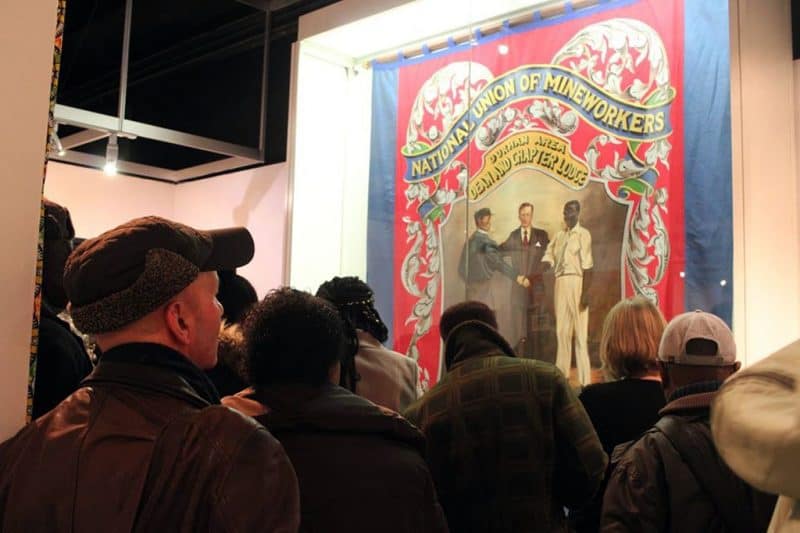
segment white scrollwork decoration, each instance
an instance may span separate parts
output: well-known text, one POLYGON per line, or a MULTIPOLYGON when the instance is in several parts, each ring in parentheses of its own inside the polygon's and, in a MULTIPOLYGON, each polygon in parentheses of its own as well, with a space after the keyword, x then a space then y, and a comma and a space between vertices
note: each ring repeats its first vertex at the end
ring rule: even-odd
POLYGON ((658 295, 654 288, 664 277, 670 253, 670 248, 668 234, 662 215, 666 210, 667 193, 666 189, 662 188, 656 190, 654 195, 655 203, 650 209, 650 201, 648 195, 643 195, 638 207, 634 213, 625 247, 626 264, 630 273, 630 278, 635 291, 649 299, 654 303, 658 304, 658 295), (651 274, 649 265, 655 261, 656 265, 655 273, 651 274), (652 253, 648 253, 648 249, 653 249, 652 253))
MULTIPOLYGON (((632 19, 618 18, 590 25, 576 34, 553 58, 554 63, 567 64, 574 70, 583 74, 606 91, 619 99, 638 103, 659 104, 672 99, 669 66, 666 50, 658 33, 646 23, 632 19), (633 75, 645 59, 649 65, 647 79, 636 77, 623 88, 622 83, 624 74, 633 75)), ((667 192, 664 188, 653 191, 652 186, 647 185, 632 219, 625 248, 625 259, 635 291, 658 303, 657 293, 654 287, 663 279, 670 254, 668 233, 662 217, 662 211, 666 211, 667 192), (648 267, 655 261, 655 271, 648 267), (656 201, 651 205, 651 194, 656 201)), ((621 157, 617 146, 624 143, 612 135, 600 134, 589 143, 584 156, 593 175, 605 181, 641 180, 650 172, 656 172, 656 165, 662 164, 669 170, 668 158, 672 147, 666 138, 654 140, 645 152, 643 162, 634 157, 621 157), (605 148, 611 150, 614 157, 613 163, 600 167, 598 163, 605 148)), ((633 152, 632 143, 627 142, 627 147, 633 152)))
MULTIPOLYGON (((436 72, 423 86, 413 104, 406 136, 406 150, 425 146, 430 147, 440 141, 442 134, 450 129, 459 115, 465 111, 469 102, 493 76, 488 68, 480 64, 471 62, 455 62, 436 72), (433 124, 425 126, 425 118, 433 118, 433 124)), ((407 242, 413 242, 401 264, 401 279, 405 291, 417 299, 404 324, 414 323, 414 330, 406 354, 415 360, 419 359, 418 341, 430 331, 432 324, 432 314, 440 284, 441 262, 441 243, 437 228, 432 217, 421 220, 403 217, 406 228, 407 242)), ((405 190, 406 208, 417 208, 426 203, 440 210, 447 210, 463 194, 469 178, 468 170, 462 162, 455 160, 444 170, 445 175, 454 171, 459 189, 440 188, 441 175, 430 181, 409 183, 405 190)), ((423 384, 430 380, 427 370, 423 369, 423 384)))
POLYGON ((671 96, 669 65, 666 50, 658 33, 648 25, 638 20, 622 18, 617 18, 587 26, 566 43, 553 58, 553 63, 568 64, 575 72, 585 72, 588 78, 607 92, 618 98, 634 102, 641 102, 646 94, 651 102, 668 100, 671 96), (647 80, 636 78, 623 90, 622 85, 624 71, 632 73, 646 59, 650 67, 647 80))

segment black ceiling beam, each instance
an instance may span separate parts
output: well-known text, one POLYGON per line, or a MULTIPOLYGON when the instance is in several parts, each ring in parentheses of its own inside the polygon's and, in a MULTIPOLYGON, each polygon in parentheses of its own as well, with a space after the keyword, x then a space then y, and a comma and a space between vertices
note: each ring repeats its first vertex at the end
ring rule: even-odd
POLYGON ((327 5, 339 0, 320 2, 305 0, 235 0, 238 2, 263 11, 268 11, 273 13, 284 10, 288 8, 295 8, 306 13, 318 9, 313 5, 318 4, 327 5))
POLYGON ((237 0, 238 2, 260 10, 266 12, 270 11, 270 4, 269 0, 237 0))
MULTIPOLYGON (((264 37, 264 14, 256 13, 210 31, 193 37, 166 49, 131 63, 128 81, 129 87, 154 79, 189 65, 211 59, 228 57, 263 45, 264 37)), ((296 39, 299 16, 336 2, 338 0, 277 0, 269 3, 277 10, 272 11, 270 33, 270 42, 288 37, 296 39)), ((118 92, 119 68, 106 72, 64 92, 61 99, 65 101, 80 102, 82 106, 118 92)), ((262 0, 237 0, 250 5, 262 0)))
MULTIPOLYGON (((264 13, 256 13, 198 35, 144 58, 131 62, 128 77, 128 86, 132 87, 187 66, 211 59, 228 57, 249 49, 264 46, 264 13)), ((119 90, 119 68, 106 72, 64 93, 63 100, 72 100, 77 95, 84 95, 75 100, 85 103, 96 101, 119 90)))
POLYGON ((327 6, 338 2, 340 0, 272 0, 271 4, 272 8, 272 28, 279 28, 286 25, 294 26, 296 32, 299 17, 327 6))
MULTIPOLYGON (((265 0, 269 5, 269 9, 274 12, 279 11, 288 7, 293 7, 302 3, 306 4, 310 3, 303 0, 265 0)), ((250 1, 258 1, 256 0, 238 0, 247 3, 250 1)))

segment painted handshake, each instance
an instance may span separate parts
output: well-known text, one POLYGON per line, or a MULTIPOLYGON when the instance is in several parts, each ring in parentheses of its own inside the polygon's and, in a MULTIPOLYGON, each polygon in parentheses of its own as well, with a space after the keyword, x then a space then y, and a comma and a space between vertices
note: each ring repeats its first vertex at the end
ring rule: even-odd
POLYGON ((518 275, 516 278, 516 282, 520 285, 526 288, 530 288, 530 282, 527 277, 526 277, 522 275, 518 275))

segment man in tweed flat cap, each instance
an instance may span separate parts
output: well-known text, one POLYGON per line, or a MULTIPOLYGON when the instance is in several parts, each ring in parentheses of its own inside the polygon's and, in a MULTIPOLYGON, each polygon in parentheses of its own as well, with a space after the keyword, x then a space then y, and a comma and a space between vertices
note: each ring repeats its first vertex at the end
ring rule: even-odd
POLYGON ((71 253, 65 268, 64 285, 76 327, 93 334, 102 353, 98 366, 73 395, 0 446, 0 531, 296 531, 299 520, 299 497, 295 473, 279 443, 259 424, 220 405, 218 394, 201 369, 214 367, 222 308, 216 298, 218 283, 216 270, 235 268, 249 262, 253 254, 253 239, 244 227, 204 232, 156 216, 132 220, 82 244, 71 253), (260 498, 260 505, 251 505, 254 494, 260 498))

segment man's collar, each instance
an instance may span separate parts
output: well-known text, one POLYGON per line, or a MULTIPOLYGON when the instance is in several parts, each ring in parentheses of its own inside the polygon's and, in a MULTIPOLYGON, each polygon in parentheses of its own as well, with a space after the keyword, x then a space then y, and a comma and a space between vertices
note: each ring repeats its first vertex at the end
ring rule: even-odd
POLYGON ((373 335, 366 331, 360 329, 356 329, 356 334, 360 345, 372 347, 378 347, 383 346, 373 335))
POLYGON ((219 404, 219 396, 214 385, 203 371, 181 353, 164 345, 153 343, 127 343, 115 347, 103 353, 95 370, 85 381, 113 381, 139 385, 145 387, 152 387, 155 383, 162 382, 166 388, 173 388, 173 393, 180 393, 181 386, 174 386, 175 383, 185 383, 187 390, 182 391, 184 395, 195 395, 209 404, 219 404), (127 373, 112 370, 121 365, 129 369, 127 373))
POLYGON ((719 388, 722 382, 714 380, 705 381, 688 384, 678 388, 673 391, 668 398, 668 403, 690 395, 703 393, 716 392, 719 388))
POLYGON ((481 233, 487 235, 489 235, 489 232, 480 228, 476 228, 476 232, 481 233))
POLYGON ((58 311, 52 306, 43 298, 41 302, 41 306, 40 310, 41 312, 41 316, 47 317, 52 319, 61 320, 58 316, 58 311))
POLYGON ((719 381, 708 381, 706 382, 699 382, 681 387, 672 392, 666 405, 658 412, 662 416, 669 414, 683 413, 690 411, 709 408, 721 384, 719 381))
POLYGON ((576 231, 580 228, 581 228, 580 222, 577 222, 574 227, 570 228, 565 226, 565 231, 568 233, 572 233, 570 232, 576 231))
POLYGON ((516 357, 514 351, 498 331, 486 323, 476 320, 470 320, 457 325, 449 334, 445 342, 445 360, 448 371, 452 370, 453 366, 467 359, 478 356, 484 356, 504 355, 510 357, 516 357))

